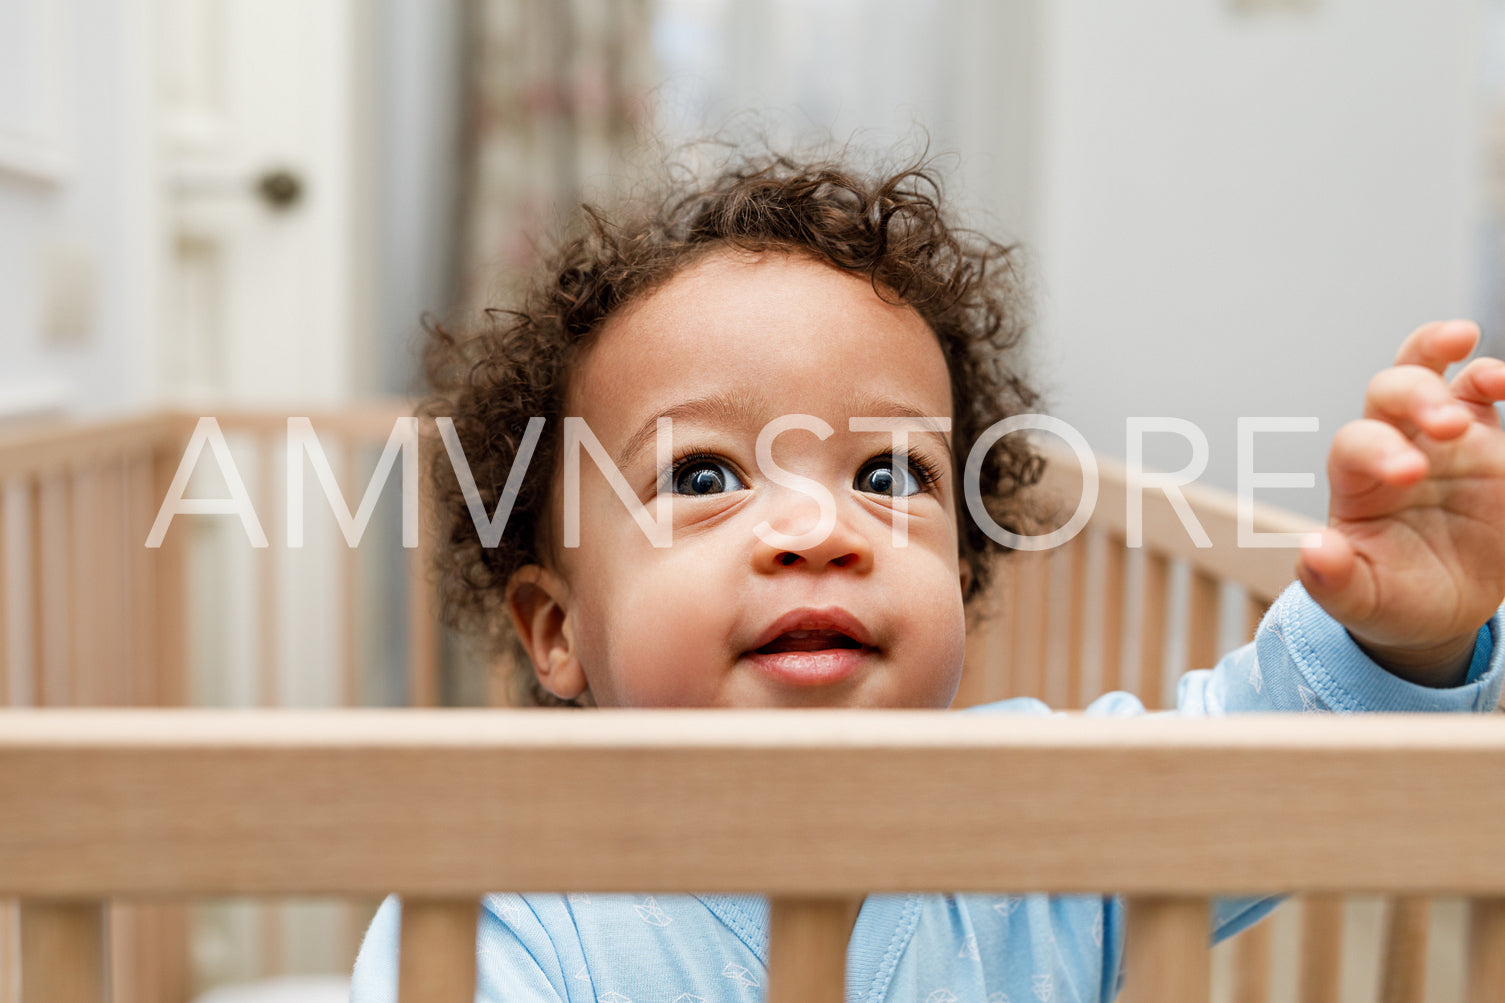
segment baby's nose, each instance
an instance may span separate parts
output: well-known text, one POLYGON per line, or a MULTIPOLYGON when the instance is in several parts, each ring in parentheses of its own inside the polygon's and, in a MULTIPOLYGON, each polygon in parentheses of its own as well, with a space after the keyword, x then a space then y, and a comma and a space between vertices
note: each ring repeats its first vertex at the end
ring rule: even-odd
POLYGON ((806 567, 814 571, 831 567, 860 571, 870 570, 873 562, 873 546, 864 533, 855 527, 849 513, 837 506, 833 518, 822 525, 821 513, 814 499, 803 497, 804 505, 791 505, 758 527, 754 561, 759 571, 774 571, 784 568, 806 567))

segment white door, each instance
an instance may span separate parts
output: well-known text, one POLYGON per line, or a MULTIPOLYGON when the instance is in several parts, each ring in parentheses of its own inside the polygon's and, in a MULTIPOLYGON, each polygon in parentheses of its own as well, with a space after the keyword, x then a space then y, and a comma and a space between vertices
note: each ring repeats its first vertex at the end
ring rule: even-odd
POLYGON ((165 397, 186 401, 331 403, 350 397, 362 342, 356 333, 358 278, 363 272, 358 206, 370 165, 357 153, 361 128, 359 72, 365 61, 358 12, 349 0, 157 0, 159 139, 163 222, 163 307, 157 373, 165 397))

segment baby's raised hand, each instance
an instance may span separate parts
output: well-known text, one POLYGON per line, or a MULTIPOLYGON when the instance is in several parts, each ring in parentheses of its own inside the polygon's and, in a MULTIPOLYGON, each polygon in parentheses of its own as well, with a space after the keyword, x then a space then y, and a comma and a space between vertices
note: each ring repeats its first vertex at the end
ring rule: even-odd
POLYGON ((1428 686, 1461 685, 1473 651, 1477 631, 1505 598, 1505 433, 1493 403, 1505 399, 1505 361, 1475 358, 1449 381, 1442 376, 1448 365, 1467 357, 1480 335, 1477 326, 1465 320, 1426 324, 1405 339, 1393 367, 1380 372, 1368 385, 1363 419, 1346 424, 1335 436, 1327 464, 1331 491, 1329 528, 1303 546, 1297 572, 1309 593, 1376 662, 1405 679, 1428 686))

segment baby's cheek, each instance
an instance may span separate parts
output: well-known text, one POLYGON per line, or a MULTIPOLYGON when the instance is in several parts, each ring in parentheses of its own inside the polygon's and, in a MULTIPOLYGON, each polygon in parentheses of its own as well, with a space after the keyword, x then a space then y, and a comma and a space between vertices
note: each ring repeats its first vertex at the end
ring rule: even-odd
POLYGON ((705 706, 713 703, 720 674, 726 669, 725 641, 733 605, 723 586, 681 569, 664 568, 641 577, 629 590, 614 632, 616 684, 624 704, 635 706, 705 706))
POLYGON ((904 629, 909 638, 906 675, 912 689, 912 706, 948 707, 959 684, 965 655, 966 627, 965 611, 956 563, 947 552, 932 550, 912 552, 908 577, 914 586, 899 608, 904 619, 904 629))

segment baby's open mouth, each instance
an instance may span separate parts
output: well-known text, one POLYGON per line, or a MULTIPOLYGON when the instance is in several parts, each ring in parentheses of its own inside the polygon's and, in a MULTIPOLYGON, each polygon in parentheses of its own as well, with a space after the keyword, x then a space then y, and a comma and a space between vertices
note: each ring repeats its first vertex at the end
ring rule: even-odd
POLYGON ((755 639, 746 655, 752 667, 781 685, 800 687, 834 685, 869 667, 878 653, 873 636, 859 618, 838 607, 794 609, 777 618, 755 639))
POLYGON ((758 654, 770 654, 784 652, 818 651, 832 649, 861 649, 863 644, 846 634, 836 630, 818 629, 820 630, 792 630, 781 634, 769 643, 755 649, 758 654))

